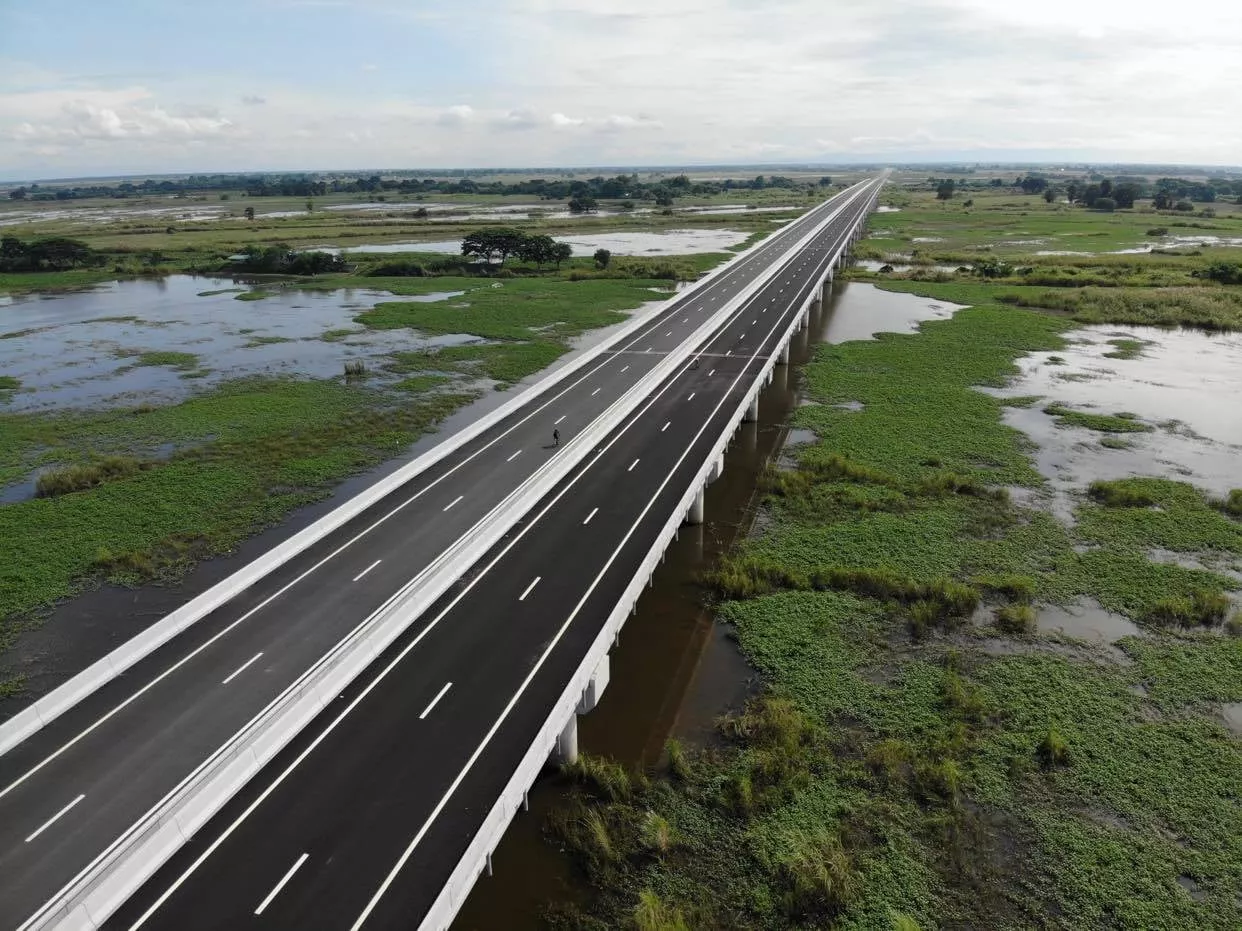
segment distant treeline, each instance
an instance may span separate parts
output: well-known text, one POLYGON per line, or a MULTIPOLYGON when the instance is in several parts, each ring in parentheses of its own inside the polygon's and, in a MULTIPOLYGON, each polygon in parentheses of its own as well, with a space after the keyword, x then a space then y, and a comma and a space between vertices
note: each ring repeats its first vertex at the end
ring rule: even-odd
POLYGON ((704 196, 736 190, 790 189, 829 187, 833 181, 827 176, 810 185, 779 175, 759 175, 754 178, 693 181, 686 174, 644 182, 636 174, 576 180, 538 178, 507 183, 499 181, 483 182, 470 179, 387 177, 376 174, 331 176, 292 174, 277 175, 249 174, 241 175, 194 175, 178 180, 148 180, 138 183, 123 182, 112 185, 95 185, 42 187, 38 183, 11 190, 10 199, 39 201, 105 197, 120 198, 148 195, 183 195, 242 191, 251 196, 322 196, 329 193, 466 194, 520 195, 544 199, 597 199, 651 201, 661 205, 671 204, 677 196, 704 196))
POLYGON ((1098 201, 1104 201, 1106 209, 1129 208, 1139 199, 1151 199, 1156 209, 1193 209, 1190 204, 1237 198, 1242 204, 1242 179, 1216 178, 1200 181, 1166 177, 1151 182, 1143 178, 1120 176, 1112 179, 1096 174, 1081 178, 1064 179, 1037 173, 1029 173, 1015 179, 1011 184, 1002 178, 980 179, 928 178, 928 185, 937 191, 940 199, 948 199, 957 193, 1011 187, 1029 194, 1043 194, 1050 202, 1063 195, 1071 202, 1095 208, 1098 201))

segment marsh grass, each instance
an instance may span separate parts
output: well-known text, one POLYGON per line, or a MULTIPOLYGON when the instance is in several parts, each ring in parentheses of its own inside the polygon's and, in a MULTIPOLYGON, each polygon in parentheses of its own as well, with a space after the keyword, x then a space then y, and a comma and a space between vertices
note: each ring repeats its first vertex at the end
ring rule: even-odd
POLYGON ((92 461, 49 470, 41 474, 36 481, 36 495, 40 497, 51 497, 78 492, 98 486, 105 482, 128 477, 154 465, 154 463, 126 456, 104 456, 92 461))
POLYGON ((1097 414, 1076 410, 1062 403, 1054 403, 1045 407, 1044 412, 1055 418, 1058 426, 1066 427, 1073 426, 1106 433, 1128 433, 1151 432, 1154 428, 1138 419, 1136 415, 1125 412, 1109 415, 1097 414))

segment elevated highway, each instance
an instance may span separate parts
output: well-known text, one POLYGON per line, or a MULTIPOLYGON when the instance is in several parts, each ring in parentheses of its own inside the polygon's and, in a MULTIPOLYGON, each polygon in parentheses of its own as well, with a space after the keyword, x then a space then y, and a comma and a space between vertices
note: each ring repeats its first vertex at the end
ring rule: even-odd
POLYGON ((576 714, 592 707, 608 682, 607 650, 680 521, 702 519, 702 493, 726 445, 859 230, 883 181, 877 178, 844 191, 545 383, 342 513, 230 590, 162 641, 112 663, 113 670, 47 704, 39 718, 4 725, 11 745, 0 759, 0 917, 11 927, 222 928, 249 922, 280 928, 443 927, 451 920, 548 755, 576 753, 576 714))

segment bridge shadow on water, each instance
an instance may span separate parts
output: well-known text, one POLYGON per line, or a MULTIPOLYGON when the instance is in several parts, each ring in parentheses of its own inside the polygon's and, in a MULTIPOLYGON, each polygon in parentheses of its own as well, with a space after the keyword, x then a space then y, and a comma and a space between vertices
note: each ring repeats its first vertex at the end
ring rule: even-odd
MULTIPOLYGON (((777 366, 774 379, 761 395, 759 422, 743 424, 727 451, 724 475, 707 487, 705 524, 683 527, 623 631, 611 657, 611 680, 597 709, 579 718, 579 745, 582 752, 609 757, 629 766, 650 768, 659 762, 666 740, 673 735, 694 746, 716 739, 714 723, 721 714, 740 707, 755 684, 754 673, 733 644, 724 625, 716 623, 698 579, 737 540, 752 532, 758 503, 757 478, 765 466, 777 458, 790 438, 789 419, 800 401, 798 371, 820 342, 867 337, 870 308, 860 292, 874 292, 870 287, 859 288, 842 307, 849 284, 836 284, 826 306, 813 305, 809 329, 796 332, 791 347, 791 366, 777 366)), ((515 817, 493 857, 493 876, 481 876, 453 925, 453 931, 534 931, 545 927, 540 915, 544 906, 555 901, 588 902, 591 892, 568 858, 542 837, 548 812, 565 799, 562 790, 549 770, 530 791, 530 811, 515 817)))

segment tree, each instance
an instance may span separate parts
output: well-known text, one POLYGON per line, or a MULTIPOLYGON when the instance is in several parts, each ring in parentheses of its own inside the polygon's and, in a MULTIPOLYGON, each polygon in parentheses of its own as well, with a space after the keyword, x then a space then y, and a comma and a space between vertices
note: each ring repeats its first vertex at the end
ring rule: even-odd
POLYGON ((1057 197, 1057 193, 1055 189, 1051 187, 1047 187, 1044 189, 1043 196, 1045 201, 1050 204, 1055 203, 1057 197))
POLYGON ((553 254, 553 259, 556 263, 558 269, 562 262, 571 258, 573 253, 572 247, 569 243, 557 242, 554 247, 553 254))
POLYGON ((593 256, 595 264, 598 269, 603 270, 607 268, 611 259, 611 252, 607 249, 601 248, 596 250, 593 256))
POLYGON ((954 196, 956 185, 954 179, 948 179, 938 182, 936 191, 938 200, 949 200, 954 196))
POLYGON ((598 203, 596 199, 592 197, 583 195, 572 198, 568 203, 569 212, 573 214, 580 214, 594 212, 598 209, 598 203))
POLYGON ((1113 212, 1117 207, 1117 202, 1111 197, 1100 197, 1094 200, 1092 207, 1096 210, 1106 212, 1113 212))
POLYGON ((832 178, 829 176, 824 176, 819 179, 818 184, 821 187, 830 187, 832 184, 832 178))
POLYGON ((67 269, 92 260, 94 253, 84 242, 72 239, 59 237, 32 243, 28 248, 28 253, 35 267, 39 268, 45 262, 54 269, 67 269))
POLYGON ((14 200, 21 200, 27 198, 27 191, 24 187, 20 187, 15 189, 9 193, 9 197, 14 200))
POLYGON ((502 266, 510 254, 518 254, 529 238, 520 230, 508 228, 491 228, 472 232, 463 238, 462 247, 462 254, 466 256, 475 256, 490 264, 498 259, 502 266))
POLYGON ((244 209, 244 215, 245 219, 249 220, 253 220, 255 215, 254 208, 249 206, 244 209))
POLYGON ((533 262, 540 266, 554 259, 555 242, 551 236, 543 235, 528 236, 518 249, 517 254, 522 261, 533 262))
POLYGON ((5 236, 0 239, 0 257, 8 262, 12 262, 26 257, 27 253, 27 248, 17 237, 11 236, 5 236))
POLYGON ((1140 196, 1141 192, 1139 185, 1132 182, 1126 182, 1115 185, 1110 196, 1116 203, 1118 208, 1125 209, 1133 208, 1135 200, 1140 196))

